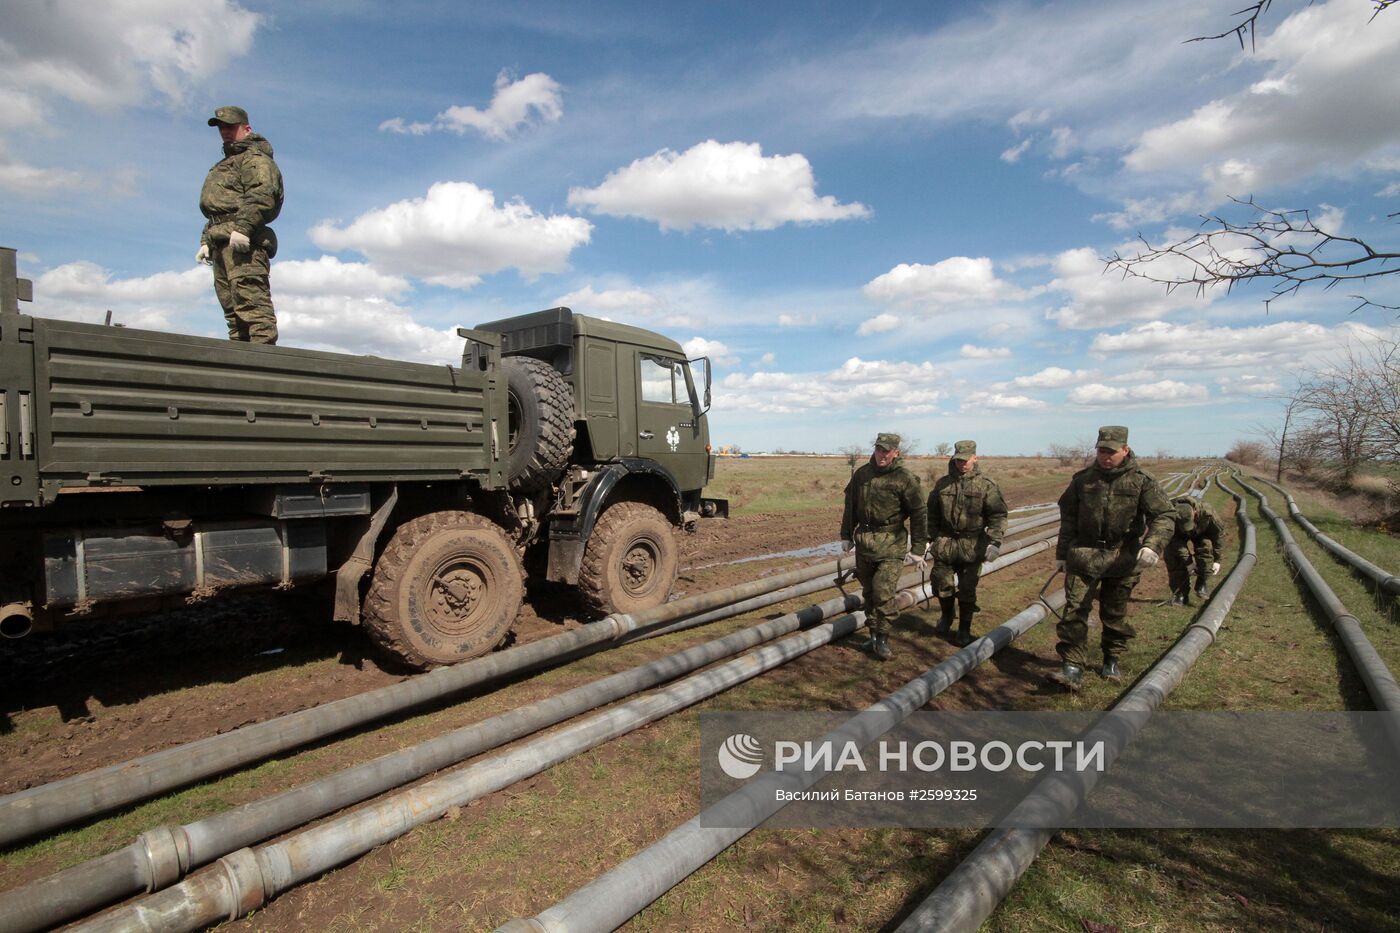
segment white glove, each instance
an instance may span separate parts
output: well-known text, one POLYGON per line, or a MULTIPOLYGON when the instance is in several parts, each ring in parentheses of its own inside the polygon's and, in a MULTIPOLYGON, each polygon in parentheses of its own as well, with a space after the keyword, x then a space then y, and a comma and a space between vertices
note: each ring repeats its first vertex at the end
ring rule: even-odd
POLYGON ((1000 555, 1001 551, 999 545, 994 543, 989 543, 985 549, 984 558, 985 562, 991 562, 996 560, 1000 555))
POLYGON ((1064 571, 1066 568, 1066 560, 1055 560, 1055 571, 1064 571))
POLYGON ((850 552, 854 547, 854 542, 849 539, 843 539, 841 543, 843 552, 850 552))
POLYGON ((196 255, 196 262, 202 264, 212 264, 210 246, 206 243, 201 243, 196 255))
POLYGON ((1142 547, 1137 554, 1137 566, 1144 568, 1149 568, 1156 565, 1159 560, 1159 555, 1154 551, 1147 547, 1142 547))
POLYGON ((1210 575, 1217 575, 1220 570, 1221 566, 1220 562, 1213 562, 1210 567, 1210 575))
POLYGON ((908 556, 911 564, 921 573, 927 572, 927 560, 923 555, 910 552, 908 556))
POLYGON ((229 236, 229 243, 231 248, 236 252, 249 252, 251 249, 251 243, 250 239, 247 235, 237 231, 232 231, 229 236))

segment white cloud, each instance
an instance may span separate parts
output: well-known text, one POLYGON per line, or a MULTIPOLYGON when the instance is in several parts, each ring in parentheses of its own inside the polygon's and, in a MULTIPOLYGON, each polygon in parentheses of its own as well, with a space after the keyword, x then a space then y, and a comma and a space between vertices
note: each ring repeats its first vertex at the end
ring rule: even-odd
MULTIPOLYGON (((1106 272, 1104 258, 1093 249, 1085 247, 1064 251, 1056 257, 1053 265, 1055 277, 1049 284, 1049 290, 1069 292, 1069 301, 1047 313, 1048 318, 1067 328, 1088 328, 1106 326, 1125 321, 1158 318, 1184 308, 1204 306, 1214 299, 1214 292, 1199 297, 1191 289, 1180 289, 1170 292, 1163 285, 1135 277, 1126 278, 1119 272, 1106 272)), ((1169 275, 1177 268, 1170 259, 1163 263, 1162 272, 1169 275)), ((1135 245, 1128 244, 1121 248, 1126 255, 1134 255, 1135 245)))
POLYGON ((776 354, 770 351, 765 353, 755 362, 751 365, 755 368, 761 368, 770 366, 774 364, 776 360, 776 354))
POLYGON ((809 327, 816 324, 816 319, 815 315, 805 314, 793 314, 783 313, 778 315, 777 322, 780 327, 809 327))
POLYGON ((430 363, 449 363, 460 365, 463 347, 463 339, 455 335, 456 327, 440 330, 417 323, 408 309, 382 297, 358 297, 342 294, 280 294, 277 275, 281 265, 273 272, 274 299, 277 311, 280 345, 293 346, 430 363))
POLYGON ((1026 138, 1014 146, 1008 148, 1001 153, 999 157, 1001 160, 1009 163, 1016 163, 1029 147, 1032 143, 1032 139, 1026 138))
POLYGON ((1012 410, 1040 410, 1049 407, 1044 401, 1023 395, 994 392, 974 392, 962 398, 961 411, 966 412, 1012 410))
POLYGON ((915 307, 930 310, 939 310, 973 304, 1024 298, 1026 293, 995 275, 991 258, 949 257, 932 265, 901 263, 863 286, 863 293, 872 300, 889 305, 915 307))
POLYGON ((0 189, 23 195, 35 195, 64 190, 79 189, 90 186, 85 177, 77 172, 56 168, 42 168, 9 159, 0 150, 0 189))
POLYGON ((262 17, 228 0, 110 0, 98 4, 85 0, 50 0, 44 3, 6 4, 5 39, 0 46, 0 88, 19 97, 31 120, 40 109, 39 97, 58 97, 99 111, 139 103, 152 91, 175 103, 183 102, 192 89, 226 67, 232 60, 247 53, 262 17))
POLYGON ((541 216, 519 199, 497 207, 493 193, 468 182, 439 182, 430 187, 425 197, 402 201, 363 214, 343 228, 328 220, 309 230, 311 241, 329 251, 354 250, 366 256, 374 266, 390 274, 410 275, 431 283, 466 289, 479 284, 482 276, 513 267, 529 281, 541 274, 565 270, 572 250, 589 242, 593 225, 581 218, 564 215, 541 216))
POLYGON ((344 262, 333 256, 322 256, 315 260, 291 260, 276 262, 273 275, 276 292, 279 296, 284 293, 313 296, 366 297, 399 297, 411 289, 410 283, 404 277, 380 273, 367 264, 344 262))
POLYGON ((1000 359, 1009 358, 1012 354, 1012 350, 1008 347, 982 347, 964 343, 960 350, 960 356, 967 359, 1000 359))
POLYGON ((724 391, 716 394, 716 408, 778 414, 810 415, 834 411, 868 412, 874 409, 893 416, 933 412, 946 394, 943 388, 948 378, 947 373, 927 362, 915 363, 884 361, 867 361, 853 356, 839 368, 825 372, 791 373, 781 372, 731 373, 722 380, 724 391))
POLYGON ((1271 377, 1248 374, 1226 377, 1216 379, 1217 389, 1221 395, 1232 396, 1266 396, 1280 394, 1283 390, 1283 384, 1271 377))
POLYGON ((558 121, 563 113, 560 85, 546 73, 533 73, 513 82, 508 71, 502 70, 495 80, 495 93, 487 109, 481 110, 473 106, 452 106, 439 113, 431 123, 419 122, 408 123, 398 116, 380 123, 381 130, 410 135, 422 135, 432 130, 450 131, 461 135, 470 129, 498 142, 508 140, 522 129, 529 126, 558 121))
POLYGON ((601 214, 654 220, 664 229, 689 230, 696 226, 716 228, 731 232, 742 230, 771 230, 787 223, 821 223, 869 216, 870 210, 860 203, 840 204, 833 196, 816 196, 812 167, 802 154, 763 156, 759 144, 707 140, 680 154, 667 148, 612 172, 596 188, 570 188, 568 205, 587 208, 601 214))
POLYGON ((1053 129, 1050 135, 1051 153, 1053 158, 1062 160, 1068 157, 1076 147, 1073 130, 1068 127, 1061 126, 1053 129))
POLYGON ((1072 405, 1087 408, 1173 407, 1203 403, 1209 400, 1209 393, 1205 386, 1187 384, 1179 381, 1163 380, 1159 382, 1126 386, 1112 386, 1101 383, 1092 383, 1071 389, 1066 399, 1072 405))
POLYGON ((865 336, 892 331, 900 325, 900 319, 896 316, 885 312, 861 322, 857 330, 858 336, 865 336))
POLYGON ((1195 324, 1185 325, 1154 321, 1117 334, 1099 334, 1090 342, 1089 353, 1099 358, 1139 355, 1150 356, 1153 366, 1182 369, 1274 366, 1285 367, 1298 364, 1306 354, 1333 352, 1351 339, 1363 338, 1373 333, 1369 328, 1349 323, 1331 329, 1318 324, 1297 321, 1238 328, 1195 324))
MULTIPOLYGON (((109 270, 87 261, 79 261, 52 268, 34 279, 34 312, 46 317, 102 324, 108 310, 113 311, 113 322, 137 328, 157 330, 178 330, 177 321, 186 316, 192 303, 214 300, 212 274, 207 267, 199 266, 180 272, 163 272, 136 278, 114 278, 109 270)), ((210 317, 208 324, 220 330, 224 329, 222 317, 210 317)))
POLYGON ((1008 383, 1011 387, 1024 389, 1028 388, 1049 389, 1066 387, 1083 381, 1093 375, 1092 371, 1086 370, 1069 370, 1064 368, 1051 366, 1043 369, 1034 374, 1027 376, 1020 376, 1013 379, 1008 383))
POLYGON ((1138 173, 1196 169, 1214 194, 1244 194, 1321 171, 1342 171, 1400 144, 1400 70, 1393 66, 1400 57, 1400 19, 1390 14, 1373 17, 1370 5, 1343 0, 1305 6, 1282 21, 1269 35, 1261 35, 1251 60, 1270 64, 1267 76, 1238 91, 1197 107, 1189 116, 1144 131, 1123 162, 1127 168, 1138 173))
POLYGON ((558 306, 565 306, 585 314, 613 314, 621 312, 645 316, 654 313, 665 304, 660 296, 641 288, 607 288, 596 292, 591 284, 586 286, 556 298, 553 303, 558 306))
POLYGON ((723 342, 696 336, 683 342, 681 346, 689 359, 708 356, 716 366, 737 366, 741 359, 723 342))

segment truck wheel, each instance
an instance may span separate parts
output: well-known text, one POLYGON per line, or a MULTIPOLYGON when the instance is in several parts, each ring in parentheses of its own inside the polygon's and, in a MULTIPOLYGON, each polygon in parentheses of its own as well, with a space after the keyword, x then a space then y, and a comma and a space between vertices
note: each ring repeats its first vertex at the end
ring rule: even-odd
POLYGON ((362 622, 376 644, 417 669, 455 663, 490 652, 505 638, 514 623, 523 598, 523 572, 513 546, 498 527, 482 517, 452 510, 424 515, 399 526, 376 563, 362 613, 362 622))
POLYGON ((633 612, 660 605, 669 596, 678 573, 678 549, 671 525, 657 509, 641 503, 619 502, 606 509, 595 526, 585 548, 579 575, 579 588, 589 608, 604 615, 616 612, 633 612))
POLYGON ((575 437, 574 406, 571 388, 559 373, 545 362, 527 357, 506 357, 503 364, 507 377, 508 429, 508 475, 513 487, 527 492, 546 488, 559 474, 568 461, 575 437))

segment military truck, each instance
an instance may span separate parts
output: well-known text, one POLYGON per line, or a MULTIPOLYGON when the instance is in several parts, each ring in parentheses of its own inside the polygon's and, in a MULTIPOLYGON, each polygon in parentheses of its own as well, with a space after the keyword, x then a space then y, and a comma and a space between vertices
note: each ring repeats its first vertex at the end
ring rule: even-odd
POLYGON ((17 278, 14 250, 0 250, 0 635, 18 637, 71 620, 206 599, 236 588, 325 586, 334 618, 358 623, 387 651, 417 668, 452 663, 491 651, 508 636, 523 600, 525 565, 545 580, 576 585, 593 612, 637 611, 667 600, 678 572, 677 530, 694 528, 700 517, 727 516, 727 503, 701 496, 714 471, 706 419, 712 391, 708 359, 689 360, 678 343, 645 330, 555 309, 457 329, 464 342, 460 365, 433 365, 280 346, 273 347, 19 314, 19 300, 32 301, 32 283, 17 278))

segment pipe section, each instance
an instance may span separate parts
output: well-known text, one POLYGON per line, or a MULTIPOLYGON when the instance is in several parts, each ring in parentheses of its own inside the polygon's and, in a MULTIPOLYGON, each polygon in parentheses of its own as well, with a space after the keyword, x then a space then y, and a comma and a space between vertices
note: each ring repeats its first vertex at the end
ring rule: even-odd
POLYGON ((267 846, 238 850, 203 872, 165 890, 72 927, 73 931, 188 931, 245 915, 280 893, 406 833, 414 827, 440 818, 450 806, 459 806, 506 787, 594 747, 750 679, 863 627, 864 613, 856 612, 765 646, 726 663, 685 678, 667 688, 633 700, 512 748, 509 752, 487 758, 267 846))
POLYGON ((1393 595, 1400 595, 1400 577, 1387 571, 1350 550, 1322 532, 1301 513, 1292 495, 1279 485, 1261 477, 1260 481, 1276 489, 1285 499, 1291 517, 1308 532, 1315 541, 1334 556, 1374 582, 1381 591, 1393 595))
POLYGON ((15 639, 23 638, 32 632, 34 625, 31 605, 26 602, 11 602, 0 607, 0 637, 15 639))
POLYGON ((1349 612, 1298 546, 1281 517, 1270 508, 1266 497, 1236 474, 1233 480, 1259 499, 1261 511, 1269 520, 1282 542, 1286 556, 1332 624, 1363 681, 1378 711, 1400 712, 1400 686, 1370 642, 1356 617, 1349 612))
POLYGON ((0 893, 0 933, 19 933, 47 928, 131 895, 161 889, 220 856, 278 834, 604 704, 690 672, 708 664, 860 606, 859 595, 844 595, 592 682, 397 751, 275 795, 180 827, 158 826, 117 852, 67 869, 23 887, 0 893))
MULTIPOLYGON (((859 596, 847 594, 601 679, 531 705, 511 711, 259 801, 179 827, 162 826, 149 831, 123 849, 0 894, 0 933, 18 933, 47 928, 131 895, 162 889, 224 854, 255 843, 601 705, 674 678, 719 659, 860 606, 859 596)), ((986 575, 1046 550, 1044 542, 1019 543, 982 570, 986 575)), ((791 596, 831 586, 829 581, 817 579, 785 590, 791 596)), ((900 583, 910 586, 920 583, 918 576, 906 576, 900 583)), ((730 607, 739 612, 747 610, 743 603, 730 607)), ((699 625, 700 616, 684 622, 699 625)))
MULTIPOLYGON (((818 782, 825 772, 798 774, 771 771, 755 779, 679 827, 650 847, 533 918, 512 920, 498 928, 497 933, 562 933, 566 931, 612 931, 783 807, 776 790, 804 789, 818 782), (707 822, 731 828, 706 827, 707 822)), ((1049 615, 1051 609, 1063 606, 1064 592, 1060 589, 1043 604, 1039 601, 817 741, 835 743, 839 748, 851 740, 863 748, 924 706, 929 700, 1049 615)))
MULTIPOLYGON (((975 931, 999 904, 1053 836, 1053 827, 1067 820, 1097 783, 1098 773, 1088 772, 1078 775, 1055 775, 1040 782, 1014 809, 1006 822, 1024 825, 1032 821, 1037 828, 1006 828, 993 830, 897 929, 898 933, 917 931, 975 931)), ((1197 619, 1174 646, 1112 708, 1112 722, 1103 719, 1085 738, 1085 742, 1105 741, 1105 767, 1109 767, 1212 642, 1257 561, 1256 535, 1242 496, 1226 488, 1216 476, 1216 484, 1235 499, 1243 540, 1240 559, 1197 619)))
POLYGON ((616 614, 566 633, 423 674, 392 685, 75 776, 0 797, 0 846, 139 801, 255 761, 517 673, 539 667, 584 648, 619 639, 632 631, 671 622, 764 594, 771 604, 786 598, 774 596, 783 587, 824 577, 854 567, 852 557, 840 559, 685 598, 634 614, 616 614))

